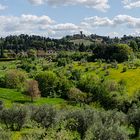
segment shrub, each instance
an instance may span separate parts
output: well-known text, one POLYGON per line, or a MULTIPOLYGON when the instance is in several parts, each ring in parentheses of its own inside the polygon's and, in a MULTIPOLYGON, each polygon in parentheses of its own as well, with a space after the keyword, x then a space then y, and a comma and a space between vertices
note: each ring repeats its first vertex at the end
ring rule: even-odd
POLYGON ((5 77, 3 76, 1 77, 0 78, 0 87, 5 88, 5 83, 6 85, 5 81, 5 77))
POLYGON ((68 98, 67 94, 69 90, 73 85, 71 81, 66 78, 65 76, 62 76, 58 78, 58 85, 56 90, 57 94, 58 95, 60 95, 58 96, 64 99, 67 99, 68 98))
POLYGON ((24 132, 25 131, 21 132, 21 140, 38 140, 42 138, 42 135, 44 135, 45 131, 43 128, 37 128, 31 131, 28 131, 28 130, 24 132))
POLYGON ((108 70, 105 71, 105 76, 109 76, 110 75, 110 71, 108 70))
POLYGON ((61 67, 62 66, 66 66, 66 65, 71 63, 73 61, 71 59, 67 58, 58 58, 57 62, 57 66, 61 67))
POLYGON ((12 133, 8 131, 0 130, 0 140, 11 140, 12 133))
POLYGON ((79 81, 80 77, 82 73, 81 70, 73 69, 75 70, 71 70, 71 75, 70 79, 72 80, 79 81))
POLYGON ((7 84, 5 84, 7 88, 14 88, 21 89, 23 86, 24 88, 24 86, 27 76, 25 72, 17 70, 8 70, 10 71, 6 72, 5 77, 5 83, 7 84))
POLYGON ((50 140, 81 140, 79 135, 78 132, 74 131, 76 132, 73 132, 67 129, 65 129, 65 121, 64 124, 62 123, 59 125, 55 127, 51 128, 50 127, 47 131, 47 135, 43 138, 45 139, 50 140))
POLYGON ((126 72, 127 71, 127 67, 123 67, 123 68, 122 72, 126 72))
POLYGON ((87 95, 88 94, 84 93, 78 89, 76 88, 71 88, 68 93, 68 97, 70 101, 75 101, 76 103, 80 103, 80 107, 81 105, 81 103, 85 103, 87 95))
POLYGON ((56 115, 57 111, 56 113, 55 107, 54 109, 52 106, 45 105, 37 108, 32 108, 31 116, 31 120, 33 120, 42 125, 43 127, 48 128, 53 124, 55 123, 56 115))
POLYGON ((84 140, 96 140, 100 139, 107 140, 127 140, 128 138, 127 134, 126 133, 121 127, 121 126, 124 122, 125 118, 126 119, 124 114, 122 113, 121 113, 114 111, 109 111, 103 112, 105 111, 101 111, 97 113, 94 113, 94 115, 92 121, 90 121, 90 124, 85 134, 84 140))
POLYGON ((99 85, 100 81, 99 77, 96 75, 82 75, 79 82, 78 81, 78 85, 79 89, 83 91, 88 93, 89 91, 91 93, 95 91, 96 87, 99 85))
POLYGON ((83 138, 85 131, 86 131, 84 119, 84 115, 82 111, 71 111, 73 112, 69 112, 66 116, 65 121, 67 122, 66 127, 66 129, 70 129, 68 130, 75 132, 73 131, 77 131, 80 135, 82 139, 83 138))
POLYGON ((95 124, 91 127, 90 127, 86 133, 85 139, 83 140, 92 140, 90 139, 95 140, 127 140, 129 139, 126 133, 125 131, 124 133, 124 130, 120 128, 117 124, 113 124, 108 126, 102 124, 102 122, 98 122, 95 124))
POLYGON ((3 123, 6 127, 6 128, 11 130, 12 131, 20 131, 23 126, 24 125, 26 121, 27 113, 26 109, 18 106, 14 106, 14 107, 7 109, 3 109, 0 113, 0 122, 3 123))
POLYGON ((22 69, 28 72, 31 72, 33 70, 37 70, 37 66, 36 68, 35 64, 33 64, 33 62, 28 61, 30 60, 26 61, 22 60, 21 64, 17 66, 17 67, 22 69))
POLYGON ((58 83, 58 79, 57 75, 53 72, 49 71, 45 72, 40 72, 40 73, 36 75, 35 79, 37 80, 35 81, 38 81, 40 92, 41 90, 41 95, 44 97, 52 96, 53 97, 56 93, 55 89, 57 88, 58 83))
POLYGON ((138 107, 134 105, 129 111, 128 114, 128 118, 129 122, 133 127, 135 131, 135 134, 133 136, 134 138, 139 137, 140 122, 140 108, 136 108, 138 107))
POLYGON ((94 58, 98 59, 102 59, 114 61, 115 60, 119 62, 123 62, 128 60, 130 55, 131 55, 133 51, 131 49, 127 44, 115 44, 107 45, 103 44, 99 44, 95 47, 97 48, 94 48, 93 52, 94 54, 94 58))

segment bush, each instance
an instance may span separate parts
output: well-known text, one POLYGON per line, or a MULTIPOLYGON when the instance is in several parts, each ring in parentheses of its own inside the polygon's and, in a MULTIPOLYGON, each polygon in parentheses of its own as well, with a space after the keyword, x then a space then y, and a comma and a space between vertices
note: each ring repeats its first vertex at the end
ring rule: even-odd
POLYGON ((16 108, 14 105, 14 107, 7 109, 3 109, 0 113, 0 122, 6 126, 6 128, 11 130, 12 131, 20 131, 23 126, 24 125, 26 121, 27 113, 26 109, 18 106, 16 108))
POLYGON ((71 70, 71 74, 70 79, 71 80, 79 81, 80 79, 81 74, 82 74, 81 70, 73 69, 75 70, 71 70))
POLYGON ((64 99, 67 99, 68 98, 67 94, 69 90, 73 85, 71 81, 70 81, 64 76, 62 76, 58 78, 58 85, 56 91, 58 96, 64 99))
POLYGON ((47 134, 44 138, 44 139, 49 140, 81 140, 79 135, 78 132, 74 131, 76 132, 69 131, 71 130, 65 129, 64 125, 65 127, 65 123, 63 126, 63 124, 59 124, 61 125, 51 128, 48 129, 47 134))
POLYGON ((0 130, 0 140, 11 140, 12 133, 8 131, 0 130))
POLYGON ((31 120, 33 120, 42 125, 43 127, 48 128, 54 124, 55 123, 56 115, 57 112, 56 111, 52 106, 45 105, 37 108, 32 108, 31 116, 31 120))
POLYGON ((3 76, 4 77, 0 77, 0 87, 5 88, 5 83, 6 85, 5 81, 5 77, 3 76))
POLYGON ((8 88, 14 88, 15 90, 15 88, 19 89, 23 88, 26 80, 27 76, 25 72, 21 71, 14 69, 16 70, 8 70, 10 71, 6 72, 5 77, 5 86, 8 88))
POLYGON ((85 103, 86 101, 87 95, 88 94, 84 93, 78 89, 76 88, 71 88, 68 93, 68 97, 70 101, 75 101, 76 103, 80 103, 81 106, 81 103, 85 103))
POLYGON ((134 105, 129 111, 128 114, 128 118, 129 122, 133 127, 135 131, 135 134, 131 137, 137 138, 135 137, 139 137, 140 122, 140 108, 136 108, 138 107, 134 105))
POLYGON ((105 59, 106 61, 109 60, 113 61, 116 60, 118 62, 123 62, 128 60, 130 55, 131 55, 133 51, 131 49, 127 44, 117 44, 107 45, 103 44, 99 44, 95 47, 97 48, 94 48, 93 52, 94 54, 94 58, 99 59, 105 59))
POLYGON ((41 94, 43 97, 47 97, 49 96, 54 97, 54 96, 56 93, 55 89, 57 88, 58 83, 58 79, 57 75, 53 72, 49 71, 45 72, 40 72, 40 73, 36 75, 35 79, 37 80, 35 81, 38 81, 40 92, 41 90, 41 94))
POLYGON ((57 66, 61 67, 62 66, 66 66, 66 65, 71 63, 73 61, 69 58, 58 58, 57 62, 57 66))
POLYGON ((31 131, 28 131, 28 130, 24 132, 25 131, 21 132, 21 140, 38 140, 42 138, 42 135, 44 135, 45 131, 43 128, 37 128, 31 131))
POLYGON ((78 86, 80 90, 88 93, 91 92, 89 93, 93 93, 98 85, 99 85, 100 81, 99 77, 96 75, 82 75, 79 82, 78 81, 78 86))
POLYGON ((126 72, 127 71, 127 67, 123 67, 123 68, 122 72, 126 72))
POLYGON ((86 133, 85 139, 83 140, 92 140, 90 139, 95 140, 127 140, 129 139, 126 133, 125 131, 124 133, 124 130, 120 128, 117 124, 113 124, 108 126, 103 125, 102 122, 97 122, 96 124, 89 128, 87 132, 86 133))
POLYGON ((32 59, 24 60, 24 58, 21 62, 21 64, 16 67, 19 68, 20 68, 28 72, 31 72, 32 70, 36 71, 37 69, 36 65, 33 63, 34 62, 30 60, 32 59))
POLYGON ((67 122, 66 127, 66 129, 70 129, 68 130, 75 132, 73 131, 77 131, 80 135, 82 139, 86 130, 84 119, 84 113, 81 111, 72 111, 74 112, 69 112, 66 116, 65 121, 67 122))
POLYGON ((103 112, 105 111, 102 111, 98 112, 94 112, 94 116, 92 117, 92 121, 90 121, 90 124, 85 134, 85 136, 84 140, 96 140, 100 139, 107 140, 127 140, 128 138, 127 134, 126 133, 121 127, 124 122, 125 124, 125 119, 126 119, 124 114, 119 112, 113 111, 109 111, 103 112))
POLYGON ((110 75, 110 71, 108 70, 105 71, 105 76, 109 76, 110 75))

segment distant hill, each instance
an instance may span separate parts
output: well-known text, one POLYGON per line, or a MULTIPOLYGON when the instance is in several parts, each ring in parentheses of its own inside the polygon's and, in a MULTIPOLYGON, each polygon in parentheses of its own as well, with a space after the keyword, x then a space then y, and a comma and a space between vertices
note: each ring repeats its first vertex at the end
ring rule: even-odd
POLYGON ((88 46, 94 43, 95 42, 88 39, 73 39, 69 41, 77 45, 84 43, 83 44, 86 46, 88 46))

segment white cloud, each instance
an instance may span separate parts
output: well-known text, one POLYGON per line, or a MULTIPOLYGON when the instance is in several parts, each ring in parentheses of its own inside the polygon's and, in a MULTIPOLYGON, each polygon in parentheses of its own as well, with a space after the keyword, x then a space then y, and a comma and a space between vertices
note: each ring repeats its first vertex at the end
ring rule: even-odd
POLYGON ((85 18, 83 22, 81 23, 84 25, 93 27, 102 26, 109 26, 113 25, 113 20, 112 22, 109 18, 105 17, 102 18, 97 16, 95 16, 93 17, 85 18))
POLYGON ((8 7, 7 6, 0 4, 0 10, 4 10, 8 7))
POLYGON ((29 0, 30 3, 34 5, 40 5, 44 3, 46 1, 44 0, 29 0))
POLYGON ((24 15, 24 13, 21 17, 21 22, 26 23, 39 24, 45 25, 48 24, 53 24, 54 22, 50 17, 43 15, 43 16, 29 15, 24 15))
POLYGON ((140 27, 140 18, 135 18, 131 16, 125 15, 120 15, 116 16, 113 20, 114 24, 117 25, 121 24, 125 24, 129 27, 133 28, 137 28, 140 27))
POLYGON ((1 25, 0 27, 0 31, 1 35, 6 36, 4 35, 13 34, 20 34, 24 33, 29 34, 36 34, 48 36, 54 36, 55 38, 55 35, 60 36, 61 36, 74 33, 74 32, 79 31, 79 26, 72 23, 66 23, 60 24, 62 23, 57 23, 49 17, 44 15, 42 16, 30 15, 26 15, 24 14, 20 16, 0 16, 1 25))
POLYGON ((85 18, 83 22, 82 23, 82 24, 87 26, 88 27, 99 27, 103 26, 108 27, 106 26, 111 27, 112 25, 112 27, 120 25, 125 25, 129 27, 130 28, 140 28, 140 18, 135 18, 131 16, 127 15, 119 15, 115 16, 113 19, 109 19, 108 17, 96 17, 98 16, 93 17, 85 18))
POLYGON ((0 32, 2 33, 9 34, 13 34, 28 33, 36 31, 38 32, 41 27, 49 25, 53 25, 55 22, 51 18, 47 16, 43 16, 29 15, 20 15, 22 16, 17 17, 19 16, 0 16, 1 25, 0 28, 0 32))
POLYGON ((71 23, 66 23, 64 24, 58 24, 53 26, 52 29, 56 31, 67 31, 72 30, 70 31, 77 30, 80 28, 76 25, 71 23))
POLYGON ((122 0, 123 5, 124 3, 124 8, 130 9, 135 8, 139 8, 140 6, 140 0, 122 0))
MULTIPOLYGON (((26 15, 24 14, 20 16, 0 16, 1 25, 0 28, 0 32, 3 36, 11 34, 23 34, 21 33, 30 34, 36 34, 45 36, 56 37, 61 37, 63 36, 72 34, 77 33, 82 30, 86 34, 94 33, 94 31, 98 31, 99 26, 100 27, 105 28, 112 28, 113 32, 110 31, 108 31, 112 33, 107 33, 111 36, 117 36, 116 30, 115 29, 123 27, 134 30, 140 28, 140 18, 136 18, 128 15, 118 15, 111 19, 107 17, 97 17, 99 16, 85 18, 85 19, 78 24, 70 23, 59 23, 56 21, 45 15, 40 16, 32 15, 26 15)), ((123 35, 123 30, 122 33, 123 35)))
POLYGON ((108 5, 108 0, 28 0, 31 4, 38 5, 40 5, 46 3, 53 6, 61 6, 76 5, 82 5, 88 8, 92 8, 102 11, 106 11, 109 7, 110 9, 109 3, 108 5))

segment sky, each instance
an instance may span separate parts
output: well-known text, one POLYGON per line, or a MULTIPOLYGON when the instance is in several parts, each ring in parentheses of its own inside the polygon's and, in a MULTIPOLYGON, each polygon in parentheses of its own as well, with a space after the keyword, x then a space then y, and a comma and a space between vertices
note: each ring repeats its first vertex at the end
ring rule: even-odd
POLYGON ((0 0, 0 36, 5 37, 3 36, 12 35, 26 34, 33 35, 39 35, 47 37, 60 38, 66 35, 70 35, 79 33, 81 31, 87 35, 91 34, 95 34, 113 37, 117 36, 120 37, 124 35, 140 36, 140 0, 0 0))

